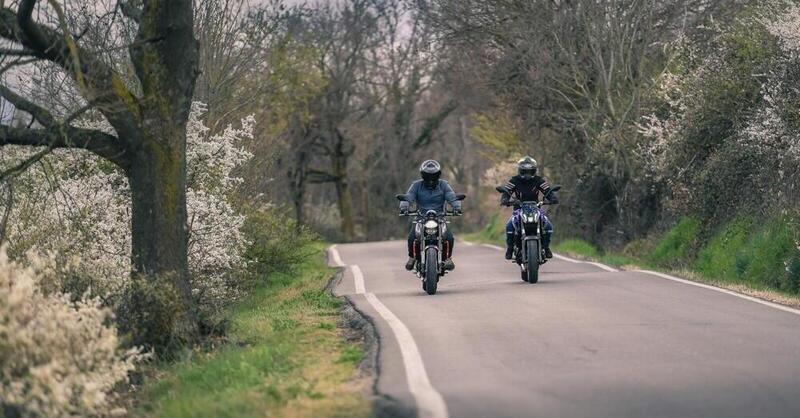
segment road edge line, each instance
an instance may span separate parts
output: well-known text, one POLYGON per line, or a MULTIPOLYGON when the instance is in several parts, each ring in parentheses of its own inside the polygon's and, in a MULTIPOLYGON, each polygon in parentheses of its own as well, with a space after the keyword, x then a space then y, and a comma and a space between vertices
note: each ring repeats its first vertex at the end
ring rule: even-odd
POLYGON ((595 266, 604 270, 608 272, 612 272, 616 273, 621 271, 614 268, 598 262, 586 261, 573 259, 559 254, 554 254, 554 257, 561 260, 570 262, 578 264, 587 264, 595 266))
POLYGON ((364 296, 367 301, 387 323, 392 331, 400 349, 410 393, 414 397, 418 412, 418 416, 422 418, 448 418, 447 406, 441 394, 431 384, 417 345, 410 331, 403 322, 372 293, 365 293, 364 296))
POLYGON ((496 245, 490 244, 481 244, 481 246, 492 249, 500 251, 505 251, 505 249, 496 245))
POLYGON ((331 258, 333 263, 335 267, 346 267, 346 266, 343 262, 337 249, 337 246, 338 245, 334 244, 327 248, 330 255, 331 253, 331 258))
POLYGON ((353 273, 354 279, 354 285, 356 294, 366 294, 366 290, 365 285, 363 273, 358 265, 350 265, 351 269, 353 273))
POLYGON ((680 278, 666 274, 648 270, 634 270, 634 272, 652 275, 658 277, 680 283, 702 288, 730 295, 735 297, 753 302, 779 310, 800 316, 800 310, 779 304, 743 294, 735 291, 714 286, 685 279, 680 278))
MULTIPOLYGON (((410 331, 402 321, 372 293, 367 293, 363 273, 358 265, 350 265, 354 278, 354 283, 356 294, 364 295, 365 299, 389 326, 399 346, 409 389, 414 399, 419 418, 449 418, 447 406, 442 396, 432 385, 429 378, 418 347, 410 331)), ((328 248, 332 260, 337 267, 348 267, 342 261, 335 244, 328 248)))

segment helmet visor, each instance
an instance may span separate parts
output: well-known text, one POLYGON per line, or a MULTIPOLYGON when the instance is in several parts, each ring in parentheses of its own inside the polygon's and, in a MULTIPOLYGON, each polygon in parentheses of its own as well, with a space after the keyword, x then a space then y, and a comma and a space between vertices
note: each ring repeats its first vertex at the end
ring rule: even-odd
POLYGON ((442 172, 427 173, 429 172, 423 172, 422 171, 421 176, 423 180, 426 184, 432 184, 436 182, 440 179, 441 173, 442 172))
POLYGON ((528 167, 521 167, 519 170, 519 175, 523 177, 528 178, 533 177, 536 173, 536 168, 528 167))

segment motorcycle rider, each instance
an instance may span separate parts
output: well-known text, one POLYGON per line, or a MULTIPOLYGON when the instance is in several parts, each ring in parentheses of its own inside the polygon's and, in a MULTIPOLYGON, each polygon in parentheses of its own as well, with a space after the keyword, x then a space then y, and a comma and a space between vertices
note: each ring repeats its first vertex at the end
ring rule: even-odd
MULTIPOLYGON (((411 204, 416 203, 418 212, 423 213, 429 210, 434 210, 438 212, 445 212, 445 202, 449 202, 456 214, 461 214, 461 202, 447 181, 441 179, 441 166, 436 160, 425 160, 420 167, 420 173, 421 179, 413 182, 406 193, 407 201, 400 201, 400 211, 407 214, 411 204)), ((445 242, 443 254, 443 261, 445 270, 453 270, 455 266, 451 258, 453 253, 454 237, 448 228, 444 235, 445 242)), ((409 258, 405 266, 406 270, 412 270, 416 263, 417 239, 413 222, 408 235, 408 254, 409 258)))
MULTIPOLYGON (((520 202, 527 201, 539 201, 540 193, 550 204, 558 204, 558 200, 549 183, 542 177, 537 175, 538 163, 530 156, 525 156, 517 162, 518 174, 510 179, 505 186, 506 192, 501 194, 501 205, 509 206, 511 197, 520 202)), ((508 261, 512 259, 515 240, 515 231, 519 222, 520 209, 515 209, 506 226, 506 243, 507 247, 505 257, 508 261)), ((544 249, 546 258, 551 259, 553 256, 550 246, 553 230, 553 226, 544 210, 539 208, 542 221, 542 231, 541 242, 544 249)))

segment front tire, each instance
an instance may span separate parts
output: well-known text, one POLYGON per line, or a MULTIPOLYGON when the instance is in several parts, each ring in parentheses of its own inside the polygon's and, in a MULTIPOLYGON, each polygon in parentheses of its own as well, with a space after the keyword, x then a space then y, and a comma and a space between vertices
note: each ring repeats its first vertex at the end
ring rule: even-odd
POLYGON ((436 294, 438 281, 438 268, 439 260, 437 248, 430 248, 426 251, 425 268, 425 273, 424 290, 430 295, 436 294))
POLYGON ((540 249, 538 240, 530 240, 526 246, 527 254, 527 271, 522 274, 526 274, 528 283, 534 284, 538 282, 539 262, 540 249))

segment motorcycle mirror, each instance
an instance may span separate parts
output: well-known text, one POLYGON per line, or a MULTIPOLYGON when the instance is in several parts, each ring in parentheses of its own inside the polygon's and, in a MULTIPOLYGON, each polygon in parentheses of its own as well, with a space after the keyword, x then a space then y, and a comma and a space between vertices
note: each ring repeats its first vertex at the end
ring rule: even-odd
POLYGON ((508 192, 506 188, 502 186, 498 186, 494 189, 500 193, 506 193, 508 192))
POLYGON ((456 200, 461 201, 462 201, 466 199, 466 195, 464 194, 456 194, 456 200))
POLYGON ((408 200, 405 194, 398 194, 395 196, 397 200, 402 201, 408 201, 408 200))
POLYGON ((551 188, 551 191, 554 192, 558 191, 562 189, 562 186, 558 185, 560 186, 555 186, 551 188))

